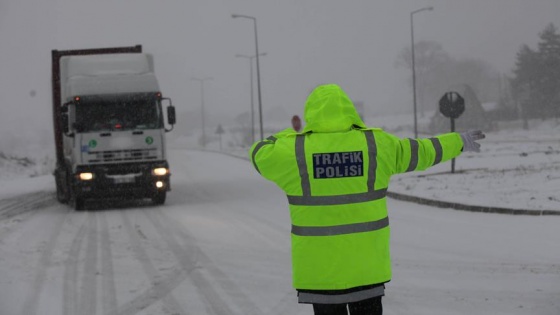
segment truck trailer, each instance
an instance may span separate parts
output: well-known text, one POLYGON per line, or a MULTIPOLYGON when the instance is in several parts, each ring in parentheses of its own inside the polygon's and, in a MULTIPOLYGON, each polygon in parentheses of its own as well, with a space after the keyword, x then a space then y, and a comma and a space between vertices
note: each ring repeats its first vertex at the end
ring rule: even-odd
POLYGON ((52 51, 52 85, 54 133, 56 152, 56 167, 54 173, 58 200, 62 203, 69 203, 76 211, 84 208, 86 200, 95 199, 149 198, 156 204, 164 204, 170 187, 170 173, 167 159, 165 134, 173 129, 175 122, 175 111, 171 99, 162 96, 154 70, 153 55, 142 53, 141 45, 123 47, 52 51))

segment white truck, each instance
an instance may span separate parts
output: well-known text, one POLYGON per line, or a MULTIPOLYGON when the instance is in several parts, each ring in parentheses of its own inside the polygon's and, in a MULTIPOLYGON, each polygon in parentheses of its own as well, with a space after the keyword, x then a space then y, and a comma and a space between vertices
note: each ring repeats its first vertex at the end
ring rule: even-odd
POLYGON ((52 51, 52 77, 54 130, 57 160, 55 174, 58 201, 72 205, 77 210, 83 209, 87 199, 138 198, 150 198, 156 204, 163 204, 170 189, 170 173, 167 159, 165 133, 171 131, 175 122, 175 110, 170 99, 162 97, 154 70, 152 55, 142 53, 141 45, 135 46, 78 50, 52 51))

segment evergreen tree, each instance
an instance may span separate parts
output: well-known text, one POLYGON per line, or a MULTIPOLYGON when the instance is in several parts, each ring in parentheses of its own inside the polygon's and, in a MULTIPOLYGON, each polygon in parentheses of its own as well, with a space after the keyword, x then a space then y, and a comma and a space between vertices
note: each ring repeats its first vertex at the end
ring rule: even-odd
MULTIPOLYGON (((420 41, 415 44, 416 90, 421 117, 423 110, 438 111, 438 101, 444 93, 456 88, 468 85, 472 87, 483 102, 490 100, 496 99, 498 96, 500 80, 500 75, 492 66, 483 60, 473 59, 457 59, 452 57, 445 51, 440 43, 433 41, 420 41)), ((411 56, 411 47, 409 46, 402 49, 396 60, 396 66, 403 66, 408 69, 412 69, 411 56)))
POLYGON ((545 118, 553 116, 560 117, 560 37, 555 26, 551 23, 540 34, 540 39, 537 50, 532 50, 528 45, 522 45, 517 54, 516 66, 513 72, 515 76, 511 81, 514 96, 520 103, 521 114, 525 118, 529 118, 538 117, 545 118))
POLYGON ((539 80, 538 61, 537 53, 528 46, 523 44, 517 54, 516 67, 513 72, 515 76, 511 81, 512 87, 513 87, 512 91, 514 98, 520 102, 520 115, 525 119, 535 117, 540 111, 540 109, 537 102, 532 102, 536 97, 536 89, 539 80), (533 108, 532 104, 537 104, 533 108))
POLYGON ((540 35, 540 41, 538 44, 538 48, 539 62, 541 78, 539 84, 539 92, 542 96, 543 108, 543 114, 548 117, 553 116, 557 117, 560 116, 560 35, 557 31, 557 29, 551 22, 540 35))

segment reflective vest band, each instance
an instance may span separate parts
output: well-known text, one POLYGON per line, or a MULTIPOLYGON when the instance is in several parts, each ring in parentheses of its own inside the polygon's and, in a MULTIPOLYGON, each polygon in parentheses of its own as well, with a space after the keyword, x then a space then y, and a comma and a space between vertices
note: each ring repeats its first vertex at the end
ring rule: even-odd
POLYGON ((330 295, 324 294, 313 293, 303 292, 298 292, 298 302, 301 303, 332 304, 350 303, 384 295, 384 286, 381 285, 370 289, 353 292, 345 294, 330 295))
MULTIPOLYGON (((270 142, 260 141, 255 147, 252 154, 252 162, 256 170, 260 173, 260 171, 256 163, 255 162, 255 157, 258 152, 264 145, 271 144, 270 142)), ((270 140, 273 143, 278 139, 273 136, 271 136, 266 139, 266 140, 270 140)))
POLYGON ((419 146, 417 141, 413 139, 409 139, 410 142, 411 154, 410 162, 406 172, 410 172, 415 170, 417 166, 418 162, 418 152, 419 146))
POLYGON ((365 131, 365 135, 367 143, 368 149, 369 165, 367 187, 370 192, 374 191, 374 186, 376 178, 377 160, 377 149, 374 135, 373 131, 365 131))
POLYGON ((441 162, 443 154, 442 147, 440 142, 438 138, 430 138, 431 141, 434 147, 436 155, 435 158, 433 165, 439 164, 441 162))
POLYGON ((307 169, 307 165, 305 153, 305 135, 298 135, 296 138, 295 148, 296 154, 296 158, 300 176, 301 182, 302 193, 304 197, 311 195, 311 190, 308 172, 307 169))
POLYGON ((381 199, 386 197, 387 189, 381 189, 379 190, 375 190, 363 193, 353 194, 340 195, 322 196, 295 196, 289 195, 287 196, 289 204, 292 205, 317 206, 322 205, 337 205, 359 203, 372 201, 381 199))
POLYGON ((328 236, 348 234, 356 233, 367 232, 378 230, 389 226, 389 221, 388 217, 383 218, 382 220, 358 223, 341 225, 331 226, 298 226, 292 225, 291 233, 295 235, 302 236, 328 236))

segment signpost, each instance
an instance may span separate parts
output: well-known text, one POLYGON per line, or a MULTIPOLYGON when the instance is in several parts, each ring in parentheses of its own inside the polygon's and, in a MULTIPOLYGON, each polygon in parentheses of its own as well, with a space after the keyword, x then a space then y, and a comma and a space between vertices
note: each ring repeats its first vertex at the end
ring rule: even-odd
POLYGON ((217 128, 216 133, 217 134, 219 135, 219 146, 221 152, 222 150, 222 134, 224 133, 224 129, 222 127, 220 123, 217 128))
MULTIPOLYGON (((439 108, 441 113, 446 117, 450 118, 451 124, 451 132, 455 132, 455 119, 459 118, 465 109, 465 101, 463 97, 459 93, 455 92, 446 92, 441 98, 439 102, 439 108)), ((451 173, 454 173, 455 167, 455 159, 452 159, 452 164, 451 173)))

